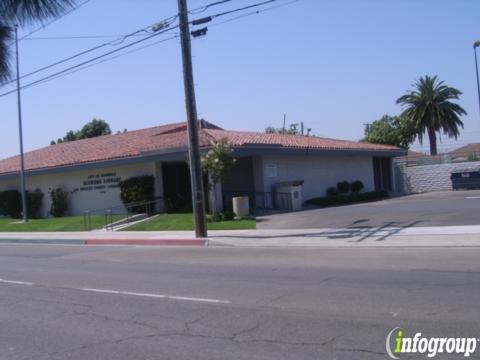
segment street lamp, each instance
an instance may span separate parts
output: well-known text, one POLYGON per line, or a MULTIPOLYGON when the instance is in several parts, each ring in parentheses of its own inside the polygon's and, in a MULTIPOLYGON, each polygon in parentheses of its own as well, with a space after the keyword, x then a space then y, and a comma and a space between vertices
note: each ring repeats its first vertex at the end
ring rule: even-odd
POLYGON ((473 45, 475 58, 476 73, 477 85, 477 92, 478 96, 479 106, 480 108, 480 83, 479 72, 477 56, 477 52, 476 48, 480 46, 480 41, 475 41, 473 45))
POLYGON ((21 170, 20 174, 21 190, 22 210, 22 214, 23 222, 28 222, 27 211, 26 191, 25 180, 25 172, 24 159, 23 142, 22 119, 21 97, 20 76, 19 58, 18 37, 18 26, 15 26, 15 39, 16 61, 16 75, 17 93, 18 115, 19 140, 20 148, 20 160, 21 170))

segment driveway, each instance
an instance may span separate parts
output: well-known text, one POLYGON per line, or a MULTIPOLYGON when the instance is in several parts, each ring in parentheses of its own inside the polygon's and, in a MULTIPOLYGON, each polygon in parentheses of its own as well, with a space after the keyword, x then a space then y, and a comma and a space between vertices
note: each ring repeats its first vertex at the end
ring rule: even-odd
POLYGON ((400 227, 404 228, 411 227, 442 226, 469 225, 480 225, 480 191, 453 191, 451 192, 440 192, 403 196, 376 202, 327 208, 306 210, 290 213, 262 216, 258 218, 257 229, 303 229, 326 228, 371 227, 400 227))

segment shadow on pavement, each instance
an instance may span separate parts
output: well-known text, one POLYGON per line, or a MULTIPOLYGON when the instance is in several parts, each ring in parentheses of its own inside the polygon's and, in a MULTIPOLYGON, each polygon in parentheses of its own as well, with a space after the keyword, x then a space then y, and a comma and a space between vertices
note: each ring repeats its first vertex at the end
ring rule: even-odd
POLYGON ((304 238, 308 237, 315 238, 314 237, 332 239, 354 239, 349 242, 354 242, 358 243, 370 239, 375 239, 375 241, 384 241, 405 229, 417 226, 418 224, 428 222, 426 221, 415 221, 405 224, 393 221, 384 223, 381 227, 363 226, 356 225, 370 220, 368 219, 362 219, 354 222, 346 228, 342 229, 313 232, 304 233, 306 232, 293 233, 278 235, 264 235, 260 234, 250 235, 226 235, 212 236, 212 238, 218 237, 227 238, 260 239, 272 239, 291 238, 295 237, 304 238))

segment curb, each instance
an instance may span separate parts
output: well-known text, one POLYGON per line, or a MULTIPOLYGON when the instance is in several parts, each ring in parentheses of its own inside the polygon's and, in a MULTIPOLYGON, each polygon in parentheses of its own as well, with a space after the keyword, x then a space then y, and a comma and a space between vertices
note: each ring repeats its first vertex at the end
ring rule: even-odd
POLYGON ((113 239, 98 238, 94 239, 89 239, 85 240, 84 244, 87 245, 136 245, 159 246, 205 246, 207 241, 204 239, 178 239, 174 238, 166 239, 113 239))
POLYGON ((146 238, 142 239, 119 239, 97 238, 82 240, 84 239, 0 239, 0 244, 10 244, 49 245, 120 245, 143 246, 207 246, 207 239, 177 239, 173 238, 159 239, 150 239, 146 238))
POLYGON ((40 244, 61 245, 85 245, 85 241, 80 239, 0 239, 0 244, 37 244, 42 245, 40 244))

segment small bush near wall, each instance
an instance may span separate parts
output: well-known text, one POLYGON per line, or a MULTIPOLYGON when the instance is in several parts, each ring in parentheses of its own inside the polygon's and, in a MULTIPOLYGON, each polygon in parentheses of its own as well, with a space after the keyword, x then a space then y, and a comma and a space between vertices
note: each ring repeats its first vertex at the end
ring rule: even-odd
POLYGON ((21 216, 22 209, 20 192, 16 190, 9 190, 0 192, 0 214, 6 216, 13 218, 20 218, 21 216))
MULTIPOLYGON (((134 177, 125 180, 120 183, 120 197, 123 203, 126 205, 133 203, 145 201, 153 201, 155 197, 154 192, 154 177, 150 175, 134 177)), ((136 213, 145 211, 145 207, 136 207, 129 209, 131 212, 136 213)))
POLYGON ((345 181, 337 183, 337 187, 338 193, 343 194, 349 193, 350 191, 350 184, 348 181, 345 181))
POLYGON ((236 215, 232 212, 234 211, 227 211, 229 210, 221 212, 217 212, 210 214, 207 215, 206 218, 207 223, 219 222, 226 221, 230 221, 234 220, 235 216, 236 215))
POLYGON ((373 201, 383 199, 389 197, 388 192, 384 190, 376 191, 361 193, 354 193, 346 195, 339 194, 334 196, 321 197, 310 199, 305 203, 318 206, 328 206, 343 205, 355 203, 373 201))
POLYGON ((326 191, 326 195, 329 197, 338 195, 338 191, 336 187, 332 186, 333 187, 329 187, 326 191))
POLYGON ((27 208, 28 218, 39 218, 39 213, 42 206, 44 195, 39 188, 32 192, 31 191, 27 191, 27 208))
MULTIPOLYGON (((13 218, 22 218, 22 201, 20 192, 16 190, 10 190, 6 191, 0 192, 0 215, 7 216, 13 218)), ((32 192, 27 190, 27 206, 28 218, 38 218, 40 209, 41 209, 44 194, 38 189, 32 192)))
POLYGON ((351 189, 352 193, 360 193, 362 189, 363 191, 364 186, 363 182, 359 180, 355 180, 351 185, 351 189))
POLYGON ((55 217, 63 217, 67 215, 68 207, 68 193, 61 188, 55 188, 57 189, 50 190, 50 194, 52 202, 51 205, 50 214, 55 217))

